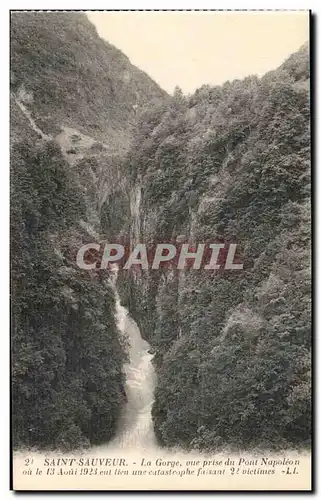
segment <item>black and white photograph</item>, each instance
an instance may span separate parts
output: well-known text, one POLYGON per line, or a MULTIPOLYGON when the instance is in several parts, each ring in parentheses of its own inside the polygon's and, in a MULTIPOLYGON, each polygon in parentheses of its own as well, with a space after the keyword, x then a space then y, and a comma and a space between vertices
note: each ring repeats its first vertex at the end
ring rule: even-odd
POLYGON ((21 491, 118 491, 311 491, 311 378, 311 245, 311 12, 307 10, 189 10, 10 11, 10 257, 12 490, 21 491))

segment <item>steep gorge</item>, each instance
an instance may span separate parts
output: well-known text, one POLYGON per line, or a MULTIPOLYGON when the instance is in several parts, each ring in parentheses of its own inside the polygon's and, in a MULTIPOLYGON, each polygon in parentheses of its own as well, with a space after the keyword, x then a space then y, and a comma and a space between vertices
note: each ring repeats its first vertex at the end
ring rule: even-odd
POLYGON ((178 88, 171 99, 147 75, 135 68, 119 50, 99 38, 93 26, 82 13, 13 13, 11 43, 11 143, 11 198, 13 425, 15 446, 73 448, 113 440, 126 404, 124 366, 128 366, 128 344, 119 333, 119 320, 129 321, 134 336, 136 326, 124 315, 126 306, 152 350, 140 339, 144 359, 152 359, 158 377, 152 413, 154 428, 159 444, 187 448, 252 447, 295 447, 310 444, 310 198, 309 68, 308 47, 303 47, 280 67, 261 78, 251 77, 215 87, 203 86, 192 95, 184 96, 178 88), (121 305, 105 270, 92 273, 76 268, 75 255, 82 243, 120 239, 154 244, 178 239, 192 244, 208 241, 236 242, 244 265, 244 271, 150 270, 137 274, 119 270, 117 284, 121 305))

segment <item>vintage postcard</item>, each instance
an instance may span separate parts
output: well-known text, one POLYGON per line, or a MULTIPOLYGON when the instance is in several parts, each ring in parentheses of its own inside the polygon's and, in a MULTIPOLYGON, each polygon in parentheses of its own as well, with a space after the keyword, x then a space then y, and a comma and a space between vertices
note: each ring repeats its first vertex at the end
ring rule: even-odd
POLYGON ((310 491, 311 487, 311 297, 310 11, 212 11, 11 11, 10 41, 11 153, 11 298, 12 488, 16 490, 81 490, 310 491))

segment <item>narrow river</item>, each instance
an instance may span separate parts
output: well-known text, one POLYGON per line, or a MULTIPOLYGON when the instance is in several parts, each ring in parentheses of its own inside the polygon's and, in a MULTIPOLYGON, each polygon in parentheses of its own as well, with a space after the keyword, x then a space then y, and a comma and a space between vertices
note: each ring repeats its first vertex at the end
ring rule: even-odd
POLYGON ((127 337, 129 342, 129 363, 124 366, 126 378, 126 383, 125 387, 127 398, 127 402, 120 420, 117 434, 111 445, 118 448, 143 449, 149 449, 155 446, 155 440, 151 416, 151 410, 155 385, 155 373, 152 361, 153 355, 149 353, 150 346, 141 336, 138 326, 129 315, 127 309, 122 306, 117 291, 116 294, 116 316, 118 327, 121 333, 127 337))

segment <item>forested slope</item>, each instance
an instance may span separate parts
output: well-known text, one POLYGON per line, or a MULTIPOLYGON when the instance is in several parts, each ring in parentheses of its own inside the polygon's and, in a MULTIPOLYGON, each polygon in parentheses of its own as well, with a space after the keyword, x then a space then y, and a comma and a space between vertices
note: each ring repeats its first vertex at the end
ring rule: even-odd
POLYGON ((177 88, 171 103, 152 107, 140 115, 136 135, 127 160, 127 174, 131 179, 133 193, 141 192, 139 211, 135 210, 133 224, 141 234, 136 235, 144 242, 169 241, 178 237, 195 245, 206 241, 236 243, 244 270, 222 270, 146 271, 129 279, 125 271, 119 282, 123 298, 155 352, 158 380, 153 411, 155 430, 160 443, 188 447, 211 448, 220 446, 280 448, 307 445, 310 437, 310 169, 309 94, 309 64, 308 47, 304 46, 279 68, 260 79, 254 76, 213 87, 205 85, 186 98, 177 88))
POLYGON ((83 243, 97 241, 110 236, 109 226, 104 224, 102 236, 100 220, 113 213, 109 202, 115 198, 125 207, 121 216, 126 220, 127 194, 122 168, 123 156, 131 139, 136 110, 150 100, 166 95, 147 75, 135 68, 119 50, 99 38, 94 27, 82 13, 14 12, 11 18, 11 289, 13 432, 14 446, 68 448, 108 441, 114 434, 119 414, 125 402, 123 364, 126 359, 126 351, 116 327, 114 293, 109 284, 107 271, 98 273, 79 270, 74 257, 83 243))

